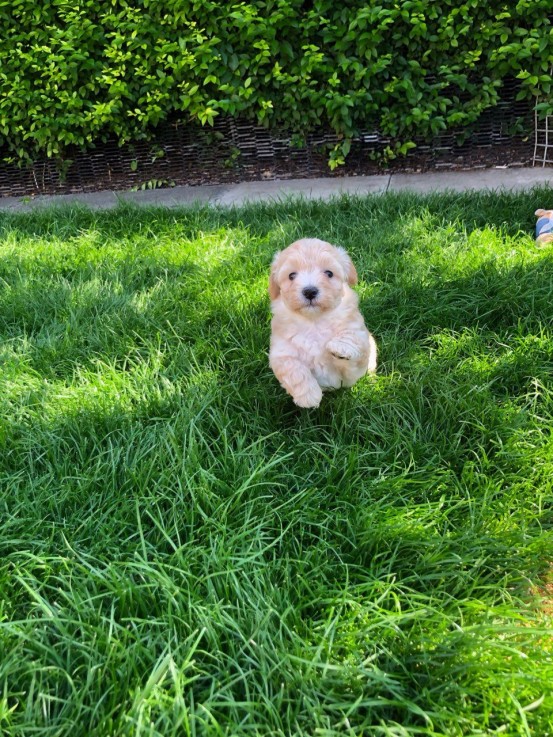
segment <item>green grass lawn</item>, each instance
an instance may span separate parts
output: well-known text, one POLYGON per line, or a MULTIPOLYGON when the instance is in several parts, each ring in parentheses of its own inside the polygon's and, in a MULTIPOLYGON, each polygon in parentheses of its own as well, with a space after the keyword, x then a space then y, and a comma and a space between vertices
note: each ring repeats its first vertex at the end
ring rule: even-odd
POLYGON ((537 190, 524 195, 398 196, 253 206, 245 209, 121 210, 105 213, 71 210, 0 216, 0 734, 20 737, 219 736, 552 735, 553 644, 550 619, 535 590, 546 583, 553 554, 553 252, 533 245, 534 208, 551 206, 551 195, 537 190), (297 409, 268 370, 269 308, 266 286, 271 255, 300 236, 316 236, 347 247, 358 268, 361 310, 381 349, 378 376, 326 397, 318 410, 297 409))

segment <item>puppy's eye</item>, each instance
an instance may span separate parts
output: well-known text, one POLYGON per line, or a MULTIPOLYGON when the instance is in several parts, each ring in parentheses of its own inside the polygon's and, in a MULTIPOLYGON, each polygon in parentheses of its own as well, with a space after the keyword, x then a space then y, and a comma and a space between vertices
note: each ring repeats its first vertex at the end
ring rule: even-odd
POLYGON ((290 280, 294 280, 297 275, 297 272, 293 272, 289 274, 289 278, 290 280))
POLYGON ((327 278, 332 278, 334 274, 333 273, 332 271, 328 270, 327 269, 324 273, 329 277, 327 278))

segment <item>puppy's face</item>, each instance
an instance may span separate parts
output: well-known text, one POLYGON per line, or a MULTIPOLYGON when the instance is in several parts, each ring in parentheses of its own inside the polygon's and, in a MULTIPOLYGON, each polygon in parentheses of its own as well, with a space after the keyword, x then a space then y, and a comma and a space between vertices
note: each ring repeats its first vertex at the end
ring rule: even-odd
POLYGON ((317 239, 303 239, 295 242, 274 257, 269 282, 269 293, 272 300, 280 297, 290 309, 305 313, 326 311, 338 306, 344 294, 344 285, 357 283, 357 274, 349 256, 343 249, 317 239))

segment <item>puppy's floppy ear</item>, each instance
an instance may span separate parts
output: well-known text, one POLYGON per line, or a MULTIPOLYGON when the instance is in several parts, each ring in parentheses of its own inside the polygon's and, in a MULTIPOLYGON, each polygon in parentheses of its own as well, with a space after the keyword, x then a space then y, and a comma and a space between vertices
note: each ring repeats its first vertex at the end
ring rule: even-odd
POLYGON ((357 284, 358 280, 358 276, 355 268, 351 259, 347 253, 344 248, 338 246, 336 249, 338 253, 338 258, 341 265, 344 270, 348 284, 353 285, 357 284))
POLYGON ((271 300, 275 300, 279 296, 280 292, 280 288, 277 279, 277 273, 280 266, 280 257, 282 252, 278 252, 275 256, 272 263, 270 272, 268 289, 269 295, 271 300))

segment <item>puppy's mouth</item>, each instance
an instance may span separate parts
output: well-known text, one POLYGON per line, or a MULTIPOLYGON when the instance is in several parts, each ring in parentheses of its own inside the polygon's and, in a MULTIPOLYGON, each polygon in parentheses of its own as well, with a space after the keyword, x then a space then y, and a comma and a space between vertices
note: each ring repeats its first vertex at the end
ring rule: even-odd
POLYGON ((306 300, 302 308, 302 309, 309 310, 314 310, 320 307, 320 303, 316 298, 314 299, 306 300))

